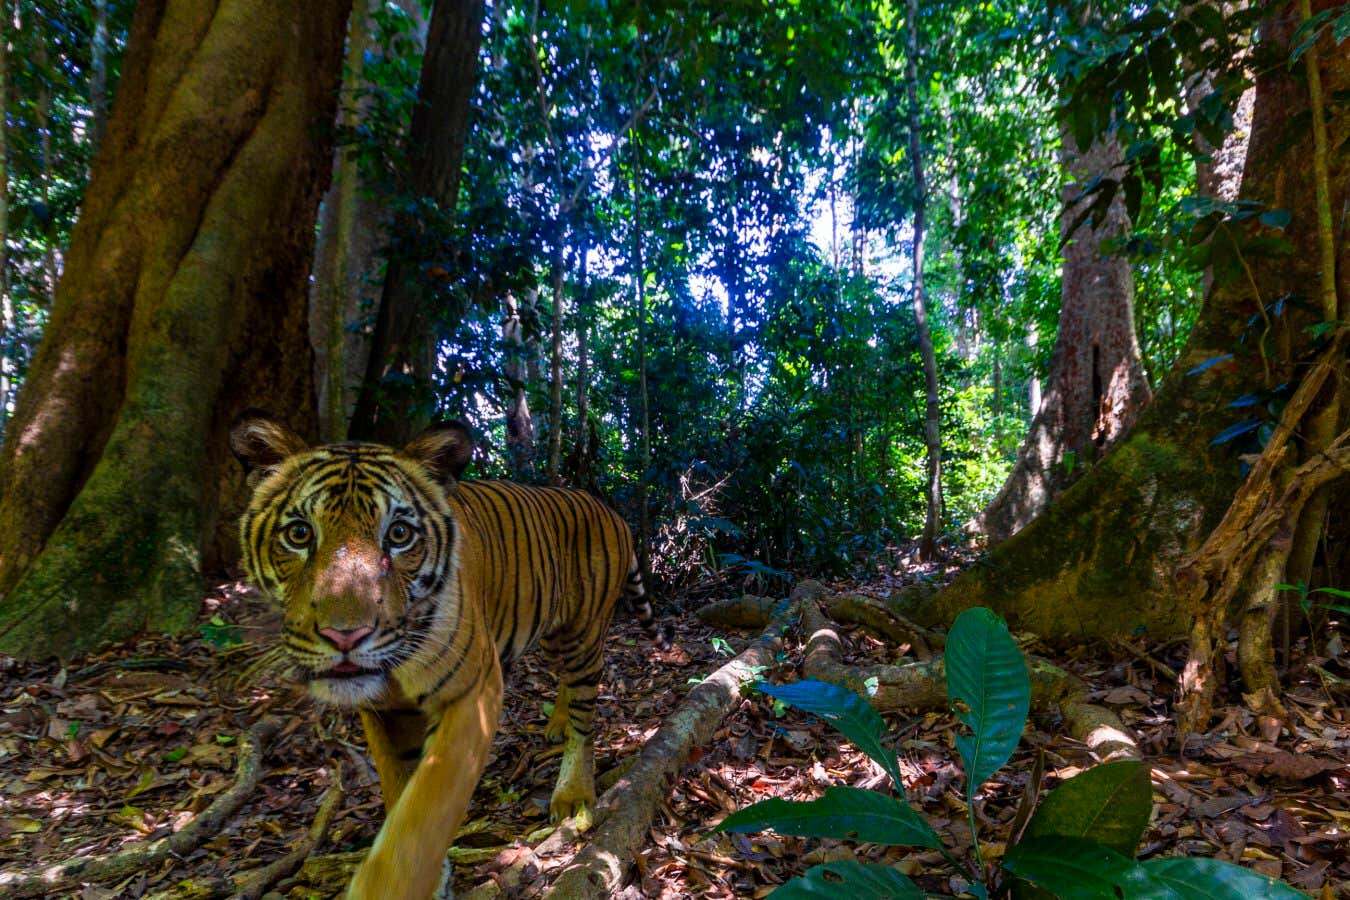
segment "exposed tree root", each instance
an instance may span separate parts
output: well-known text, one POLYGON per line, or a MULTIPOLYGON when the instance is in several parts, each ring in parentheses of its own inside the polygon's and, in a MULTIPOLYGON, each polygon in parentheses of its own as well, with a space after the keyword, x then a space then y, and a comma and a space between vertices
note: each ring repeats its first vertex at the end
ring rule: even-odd
POLYGON ((599 823, 587 843, 556 881, 547 896, 565 900, 607 897, 622 884, 629 864, 646 839, 650 824, 674 777, 678 775, 694 749, 707 743, 724 717, 740 702, 742 689, 773 663, 796 603, 784 604, 761 636, 729 662, 696 686, 646 743, 631 770, 598 801, 599 823))
MULTIPOLYGON (((947 705, 944 662, 941 658, 899 666, 891 665, 856 667, 843 664, 843 644, 833 624, 821 612, 816 602, 825 590, 816 582, 805 582, 798 588, 803 632, 806 637, 804 676, 843 685, 867 696, 877 710, 910 709, 945 709, 947 705)), ((1075 676, 1038 657, 1029 657, 1033 711, 1040 715, 1059 713, 1071 737, 1083 742, 1101 758, 1138 757, 1138 747, 1119 718, 1112 711, 1086 701, 1087 686, 1075 676)))
POLYGON ((1222 676, 1223 645, 1234 601, 1244 590, 1251 599, 1242 608, 1239 654, 1247 689, 1260 713, 1282 715, 1278 700, 1272 641, 1275 584, 1282 575, 1293 535, 1304 507, 1320 489, 1350 471, 1350 431, 1342 434, 1300 466, 1289 472, 1290 441, 1327 381, 1335 378, 1344 364, 1345 331, 1340 332, 1285 406, 1279 424, 1220 522, 1197 553, 1178 570, 1179 603, 1194 612, 1190 654, 1181 676, 1175 712, 1180 740, 1207 728, 1212 714, 1213 699, 1222 676))
MULTIPOLYGON (((228 897, 257 900, 273 885, 290 875, 306 861, 323 840, 344 796, 341 768, 339 763, 335 768, 332 782, 322 798, 313 822, 303 838, 284 856, 260 868, 247 870, 230 878, 222 877, 205 881, 189 880, 178 883, 168 890, 151 895, 150 900, 215 900, 228 897)), ((334 886, 339 890, 346 880, 334 886)))
POLYGON ((696 611, 696 617, 706 624, 720 628, 742 630, 766 627, 771 620, 776 606, 781 603, 780 599, 747 594, 739 597, 715 601, 704 605, 696 611))
POLYGON ((321 802, 314 820, 306 834, 286 855, 261 868, 243 873, 235 878, 233 896, 247 900, 257 900, 271 886, 294 872, 324 840, 335 813, 340 806, 344 793, 340 764, 335 764, 332 781, 321 802))
POLYGON ((934 646, 941 648, 945 639, 918 625, 877 599, 856 593, 843 593, 830 596, 826 602, 826 611, 830 618, 838 622, 859 625, 880 638, 900 645, 909 644, 918 660, 923 661, 931 660, 934 646))
POLYGON ((116 880, 156 866, 170 855, 183 856, 203 841, 216 835, 225 821, 231 817, 255 789, 262 773, 262 762, 265 746, 281 725, 279 719, 268 717, 255 724, 244 737, 240 747, 234 784, 218 796, 201 814, 179 831, 155 842, 136 846, 115 854, 89 857, 76 857, 47 868, 36 874, 0 873, 0 894, 12 898, 50 895, 69 888, 69 882, 77 880, 86 882, 116 880))

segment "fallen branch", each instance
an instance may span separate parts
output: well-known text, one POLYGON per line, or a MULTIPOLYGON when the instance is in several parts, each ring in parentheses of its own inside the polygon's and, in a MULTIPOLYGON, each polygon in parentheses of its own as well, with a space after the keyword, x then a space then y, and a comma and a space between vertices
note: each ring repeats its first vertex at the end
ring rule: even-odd
POLYGON ((270 886, 294 873, 324 840, 334 816, 340 806, 344 793, 340 762, 334 762, 333 780, 322 799, 313 821, 305 836, 284 856, 261 868, 243 873, 234 878, 234 897, 246 900, 258 900, 270 886))
POLYGON ((943 639, 893 610, 882 601, 861 594, 845 593, 831 596, 826 602, 826 611, 830 618, 838 622, 857 624, 882 639, 898 644, 909 644, 920 661, 931 660, 933 646, 942 647, 943 639))
POLYGON ((631 770, 601 797, 597 805, 600 820, 586 845, 560 875, 546 896, 562 899, 608 897, 622 884, 630 863, 647 838, 647 832, 659 806, 694 749, 707 743, 724 717, 741 701, 741 690, 772 665, 796 603, 795 599, 783 605, 762 635, 736 657, 698 684, 645 744, 631 770))
POLYGON ((775 598, 747 594, 740 597, 720 600, 705 604, 696 611, 696 616, 701 622, 718 628, 744 630, 766 627, 772 619, 775 608, 782 601, 775 598))
MULTIPOLYGON (((804 596, 800 608, 803 631, 807 636, 803 674, 807 677, 842 685, 867 697, 878 711, 901 709, 941 710, 947 707, 945 668, 941 658, 906 665, 852 666, 843 663, 843 644, 833 624, 822 613, 814 600, 825 591, 817 585, 804 596)), ((1086 701, 1087 686, 1075 676, 1041 658, 1028 656, 1033 710, 1041 715, 1057 713, 1062 717, 1070 735, 1085 744, 1101 758, 1138 757, 1138 747, 1119 718, 1108 709, 1086 701)))
POLYGON ((279 719, 268 717, 254 725, 241 741, 234 784, 217 797, 203 812, 179 831, 159 840, 109 855, 71 858, 34 874, 10 872, 0 873, 0 893, 11 899, 57 893, 65 883, 78 879, 85 882, 116 880, 138 871, 152 868, 170 856, 183 856, 207 839, 218 834, 224 822, 234 814, 256 787, 262 772, 262 760, 266 743, 274 736, 280 725, 279 719))

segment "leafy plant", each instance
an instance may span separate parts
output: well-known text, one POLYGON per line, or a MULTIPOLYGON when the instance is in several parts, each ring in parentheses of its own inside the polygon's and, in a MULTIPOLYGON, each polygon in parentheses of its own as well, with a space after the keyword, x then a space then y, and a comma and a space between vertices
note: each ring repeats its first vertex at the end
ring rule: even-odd
MULTIPOLYGON (((1008 762, 1020 739, 1030 707, 1030 682, 1026 661, 1003 621, 989 609, 975 608, 962 613, 951 628, 946 647, 947 696, 955 715, 968 730, 955 738, 966 776, 966 796, 974 859, 962 860, 947 848, 934 828, 906 802, 897 757, 886 741, 886 724, 865 698, 841 686, 810 680, 784 685, 759 684, 759 690, 777 700, 821 717, 888 773, 896 794, 835 785, 812 801, 764 800, 731 814, 716 827, 721 832, 748 833, 771 829, 783 834, 939 850, 955 870, 969 880, 968 894, 984 898, 995 892, 1023 897, 1057 896, 1066 900, 1118 898, 1173 900, 1199 896, 1221 898, 1296 898, 1305 896, 1289 886, 1239 866, 1208 858, 1157 858, 1138 862, 1133 857, 1153 809, 1149 770, 1136 759, 1101 764, 1061 783, 1037 805, 1039 763, 999 868, 985 866, 979 848, 975 801, 979 787, 1008 762)), ((920 898, 925 894, 915 882, 891 866, 856 862, 834 862, 816 866, 772 892, 775 898, 920 898)))

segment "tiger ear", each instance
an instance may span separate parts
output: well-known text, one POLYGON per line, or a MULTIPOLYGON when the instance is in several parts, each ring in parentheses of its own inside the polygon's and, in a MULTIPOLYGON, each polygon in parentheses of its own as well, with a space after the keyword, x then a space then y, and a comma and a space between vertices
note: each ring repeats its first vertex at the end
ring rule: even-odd
POLYGON ((420 463, 429 470, 436 480, 443 483, 459 480, 463 472, 471 460, 473 451, 473 439, 470 429, 462 422, 451 420, 433 425, 405 446, 404 454, 420 463))
POLYGON ((284 459, 308 449, 306 442, 285 425, 262 410, 248 408, 236 418, 230 433, 230 448, 247 473, 249 486, 253 487, 276 468, 284 459))

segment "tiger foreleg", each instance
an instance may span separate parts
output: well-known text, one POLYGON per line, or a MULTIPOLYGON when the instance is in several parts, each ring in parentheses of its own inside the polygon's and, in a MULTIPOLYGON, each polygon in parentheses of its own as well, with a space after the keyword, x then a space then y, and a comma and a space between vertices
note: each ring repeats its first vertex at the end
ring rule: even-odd
POLYGON ((598 670, 578 676, 564 676, 558 692, 568 700, 565 722, 566 740, 557 783, 550 804, 550 817, 554 823, 573 817, 581 831, 590 827, 595 806, 594 757, 592 733, 595 701, 599 674, 598 670))
POLYGON ((502 700, 502 678, 495 654, 489 652, 476 686, 445 708, 426 744, 420 761, 349 886, 348 897, 363 900, 378 898, 421 900, 433 896, 440 886, 446 852, 465 816, 499 722, 502 700))
POLYGON ((581 831, 588 830, 592 825, 596 799, 594 779, 594 757, 593 742, 589 733, 582 735, 569 730, 558 779, 550 803, 550 818, 554 824, 570 818, 575 820, 576 828, 581 831))
POLYGON ((400 709, 391 711, 368 709, 361 709, 360 714, 369 753, 373 760, 379 777, 387 815, 391 812, 420 760, 426 725, 425 717, 416 711, 400 709))
POLYGON ((565 737, 568 731, 571 699, 569 689, 566 683, 560 680, 554 707, 544 731, 545 736, 550 742, 555 743, 561 742, 565 737))

